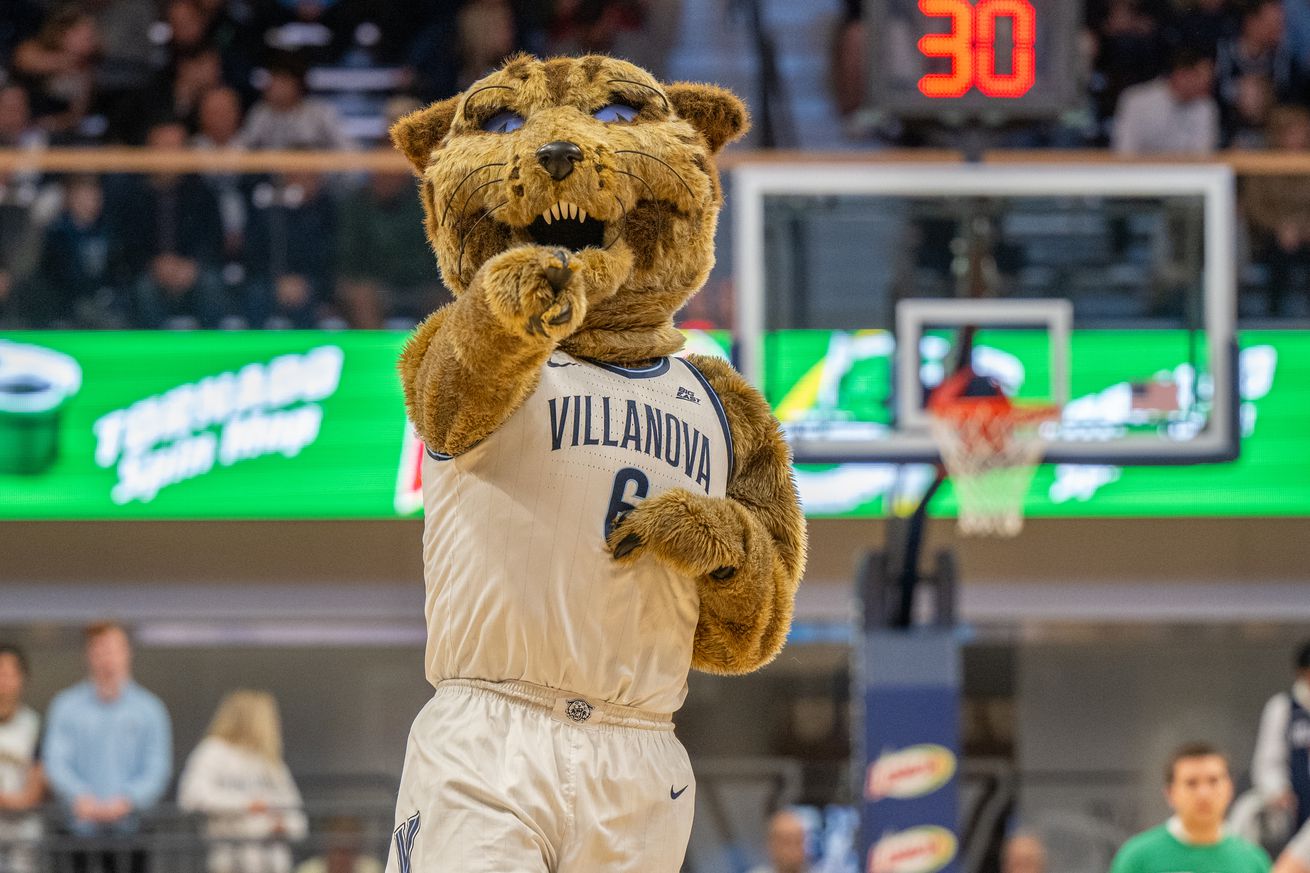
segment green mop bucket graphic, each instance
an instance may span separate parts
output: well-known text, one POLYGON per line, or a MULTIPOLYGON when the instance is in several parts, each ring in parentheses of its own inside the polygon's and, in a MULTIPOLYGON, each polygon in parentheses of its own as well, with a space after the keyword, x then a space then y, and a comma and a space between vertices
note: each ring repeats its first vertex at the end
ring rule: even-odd
POLYGON ((38 475, 47 471, 59 456, 61 412, 81 387, 81 368, 71 356, 38 346, 0 340, 0 474, 38 475))

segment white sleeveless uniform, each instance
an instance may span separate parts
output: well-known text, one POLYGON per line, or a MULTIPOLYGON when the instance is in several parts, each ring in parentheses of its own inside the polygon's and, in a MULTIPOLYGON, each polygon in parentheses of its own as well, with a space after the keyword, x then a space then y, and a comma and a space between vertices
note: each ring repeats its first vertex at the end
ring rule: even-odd
POLYGON ((699 606, 695 580, 675 574, 647 554, 628 567, 617 565, 605 544, 614 516, 672 487, 723 498, 732 465, 731 437, 718 399, 700 373, 684 359, 664 358, 639 371, 582 360, 557 350, 543 367, 535 392, 486 440, 454 459, 429 453, 423 467, 428 678, 438 690, 412 728, 387 873, 587 871, 676 871, 682 865, 696 794, 686 753, 673 735, 670 717, 684 699, 699 606))

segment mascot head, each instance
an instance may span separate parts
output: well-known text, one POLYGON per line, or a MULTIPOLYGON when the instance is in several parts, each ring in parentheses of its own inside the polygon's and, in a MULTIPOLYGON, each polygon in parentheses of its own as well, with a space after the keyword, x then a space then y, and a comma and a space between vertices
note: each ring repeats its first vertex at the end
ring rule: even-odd
POLYGON ((632 270, 616 295, 589 309, 582 328, 562 344, 569 351, 610 360, 669 353, 681 345, 671 317, 703 284, 713 263, 713 236, 722 194, 712 155, 748 129, 746 107, 731 93, 713 86, 683 83, 664 85, 633 64, 602 56, 540 60, 520 55, 460 94, 403 117, 391 130, 392 139, 418 171, 428 233, 446 284, 456 296, 466 289, 483 262, 508 248, 531 243, 575 251, 590 247, 631 252, 632 270))

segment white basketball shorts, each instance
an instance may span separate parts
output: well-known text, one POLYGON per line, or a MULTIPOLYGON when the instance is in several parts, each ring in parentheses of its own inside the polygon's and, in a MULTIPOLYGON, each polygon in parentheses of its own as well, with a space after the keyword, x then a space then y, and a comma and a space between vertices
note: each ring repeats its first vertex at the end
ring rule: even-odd
POLYGON ((677 873, 682 866, 692 822, 696 790, 690 763, 667 718, 523 682, 443 681, 411 727, 386 873, 677 873))

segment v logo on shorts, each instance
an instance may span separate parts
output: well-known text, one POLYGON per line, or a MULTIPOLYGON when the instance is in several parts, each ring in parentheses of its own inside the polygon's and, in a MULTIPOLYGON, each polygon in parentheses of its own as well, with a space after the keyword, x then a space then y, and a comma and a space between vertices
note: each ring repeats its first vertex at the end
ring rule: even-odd
POLYGON ((420 813, 417 812, 396 829, 393 836, 398 858, 399 873, 411 873, 411 858, 416 838, 420 828, 420 813))
POLYGON ((689 786, 689 784, 683 786, 683 788, 676 791, 673 788, 671 784, 670 788, 670 796, 672 800, 677 800, 686 790, 689 786))

